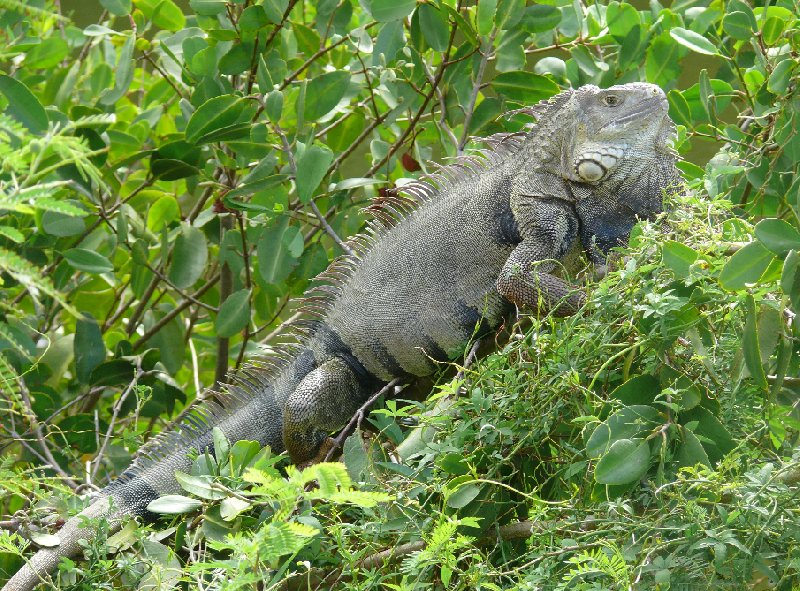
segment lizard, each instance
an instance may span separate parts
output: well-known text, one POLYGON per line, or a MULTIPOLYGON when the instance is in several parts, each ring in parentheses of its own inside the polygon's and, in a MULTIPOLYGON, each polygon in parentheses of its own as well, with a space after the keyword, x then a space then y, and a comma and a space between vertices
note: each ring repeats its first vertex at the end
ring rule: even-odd
POLYGON ((60 545, 39 550, 5 585, 2 591, 28 591, 55 569, 61 557, 80 554, 79 540, 93 536, 83 518, 105 517, 115 529, 126 514, 153 518, 146 506, 158 496, 182 492, 173 473, 190 470, 193 452, 213 451, 212 427, 219 427, 230 441, 253 439, 279 453, 285 451, 296 465, 315 460, 334 430, 340 429, 376 388, 395 379, 408 380, 435 372, 438 361, 454 359, 478 333, 494 330, 515 307, 547 310, 557 315, 574 314, 583 304, 586 297, 554 272, 573 250, 582 250, 590 261, 602 267, 610 248, 624 244, 635 222, 662 212, 664 191, 681 183, 671 145, 674 129, 663 90, 653 84, 629 83, 602 89, 592 85, 566 90, 549 99, 519 110, 536 120, 521 131, 487 138, 487 149, 458 158, 435 173, 401 187, 394 196, 384 197, 366 231, 350 240, 351 252, 340 257, 321 276, 304 301, 306 319, 296 326, 296 339, 266 364, 241 369, 214 398, 199 405, 176 430, 163 433, 147 444, 135 461, 80 514, 70 519, 59 532, 60 545))

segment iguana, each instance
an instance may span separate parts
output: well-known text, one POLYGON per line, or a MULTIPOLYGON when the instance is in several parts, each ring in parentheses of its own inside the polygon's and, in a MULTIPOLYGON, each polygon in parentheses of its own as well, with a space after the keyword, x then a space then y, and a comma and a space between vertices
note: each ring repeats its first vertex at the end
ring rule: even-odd
POLYGON ((287 451, 293 463, 312 461, 332 431, 341 428, 376 388, 396 378, 405 380, 434 373, 438 362, 460 355, 477 332, 495 329, 514 306, 544 308, 560 315, 574 313, 583 303, 583 295, 552 272, 572 249, 582 248, 591 261, 602 265, 609 248, 624 243, 637 218, 648 218, 661 211, 664 190, 680 181, 670 144, 673 131, 663 90, 651 84, 631 83, 604 89, 584 85, 522 110, 537 121, 523 131, 489 138, 489 148, 475 155, 464 156, 425 179, 403 186, 396 197, 385 197, 368 232, 351 240, 353 251, 332 264, 304 306, 310 317, 300 327, 296 343, 266 367, 252 367, 239 372, 216 398, 197 407, 178 430, 157 437, 122 475, 105 488, 89 507, 60 529, 60 546, 40 550, 6 585, 3 591, 27 591, 55 568, 61 557, 80 553, 79 539, 93 535, 80 518, 104 516, 115 526, 124 514, 147 515, 147 505, 158 496, 182 492, 173 473, 191 470, 191 450, 212 449, 212 428, 217 425, 231 441, 247 439, 270 445, 274 452, 287 451))

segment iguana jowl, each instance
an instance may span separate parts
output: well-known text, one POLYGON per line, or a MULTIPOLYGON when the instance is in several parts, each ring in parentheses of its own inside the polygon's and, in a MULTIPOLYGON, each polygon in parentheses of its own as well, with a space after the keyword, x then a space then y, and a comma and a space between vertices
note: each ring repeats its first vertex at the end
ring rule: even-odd
MULTIPOLYGON (((178 431, 158 437, 120 478, 110 484, 82 515, 93 517, 103 515, 115 524, 123 514, 145 514, 148 503, 161 495, 182 492, 174 477, 175 470, 190 471, 190 450, 204 450, 212 446, 211 428, 218 425, 230 440, 249 439, 270 445, 275 452, 286 450, 295 463, 313 459, 330 432, 342 427, 377 386, 393 379, 427 375, 435 370, 434 360, 447 360, 461 354, 479 326, 484 330, 496 327, 513 306, 544 307, 565 315, 579 308, 583 296, 550 272, 571 249, 582 246, 592 261, 602 264, 608 249, 624 242, 637 218, 647 218, 661 210, 664 190, 680 181, 669 145, 673 131, 664 94, 656 85, 633 83, 602 90, 592 85, 566 91, 525 111, 538 121, 526 131, 490 139, 491 148, 476 156, 462 157, 426 180, 404 186, 400 197, 386 200, 368 234, 352 239, 356 254, 339 259, 321 278, 322 282, 305 306, 315 316, 301 326, 298 341, 268 368, 253 367, 239 373, 216 401, 200 405, 178 431)), ((79 539, 92 535, 75 517, 60 530, 61 546, 41 550, 6 585, 3 591, 28 591, 63 557, 80 553, 79 539)))

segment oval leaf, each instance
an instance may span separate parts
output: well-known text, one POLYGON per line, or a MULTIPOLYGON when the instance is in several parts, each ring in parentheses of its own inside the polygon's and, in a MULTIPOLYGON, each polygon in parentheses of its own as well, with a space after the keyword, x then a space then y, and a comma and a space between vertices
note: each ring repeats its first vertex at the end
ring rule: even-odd
POLYGON ((183 289, 192 286, 200 277, 205 269, 208 253, 205 235, 197 228, 184 224, 177 237, 168 274, 169 279, 176 287, 183 289))
POLYGON ((774 254, 767 249, 759 242, 752 242, 737 251, 724 266, 720 274, 720 282, 723 287, 729 290, 737 290, 745 288, 747 284, 755 284, 763 274, 774 258, 774 254))
POLYGON ((678 27, 670 29, 670 36, 680 44, 697 53, 709 55, 717 55, 718 52, 716 48, 711 42, 701 35, 693 31, 678 27))
POLYGON ((786 221, 779 219, 772 218, 762 220, 755 226, 755 235, 758 240, 771 251, 778 256, 785 257, 790 250, 800 250, 800 232, 786 221))
POLYGON ((48 129, 48 117, 42 105, 32 92, 22 83, 4 74, 0 78, 0 90, 5 96, 8 102, 6 112, 21 123, 34 134, 42 133, 48 129))
POLYGON ((297 171, 296 186, 299 199, 304 203, 308 202, 324 177, 327 170, 333 160, 333 154, 329 149, 319 146, 309 146, 303 153, 297 161, 297 171))
POLYGON ((92 250, 77 248, 72 248, 63 253, 64 257, 70 265, 77 270, 92 274, 98 274, 108 272, 112 272, 114 269, 113 264, 104 256, 92 250))
POLYGON ((512 71, 502 73, 495 77, 491 84, 497 92, 512 100, 530 104, 549 98, 559 92, 559 86, 547 77, 523 71, 512 71))
POLYGON ((598 483, 608 485, 623 485, 635 482, 645 475, 649 466, 650 454, 649 444, 647 440, 620 439, 613 444, 609 450, 599 461, 595 470, 595 479, 598 483))
POLYGON ((218 336, 224 338, 232 336, 242 330, 248 324, 250 317, 250 291, 247 289, 242 289, 230 295, 221 306, 215 322, 216 331, 218 336))
POLYGON ((448 44, 450 31, 446 19, 440 11, 430 4, 422 4, 417 8, 418 12, 420 28, 427 44, 436 51, 446 51, 448 44))
POLYGON ((372 0, 369 4, 369 9, 373 17, 376 21, 383 22, 395 20, 407 17, 414 9, 416 5, 416 0, 372 0))
POLYGON ((349 86, 350 80, 350 73, 343 71, 333 71, 313 78, 307 87, 305 97, 304 116, 308 121, 313 121, 330 112, 339 102, 343 97, 349 86))
POLYGON ((180 495, 166 495, 150 502, 147 506, 147 510, 153 513, 162 514, 179 514, 193 512, 200 508, 203 504, 200 500, 180 495))
POLYGON ((186 141, 194 143, 202 143, 204 136, 233 125, 237 122, 245 110, 247 103, 246 99, 232 95, 223 95, 210 99, 201 105, 192 115, 186 127, 185 133, 186 141))

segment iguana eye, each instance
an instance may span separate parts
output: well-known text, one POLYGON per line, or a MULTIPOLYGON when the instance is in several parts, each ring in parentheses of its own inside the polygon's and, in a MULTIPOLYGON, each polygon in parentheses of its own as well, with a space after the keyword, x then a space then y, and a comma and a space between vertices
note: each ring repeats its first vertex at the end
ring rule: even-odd
POLYGON ((611 107, 618 106, 622 102, 620 97, 616 95, 612 94, 607 94, 602 97, 603 103, 607 106, 611 107))

